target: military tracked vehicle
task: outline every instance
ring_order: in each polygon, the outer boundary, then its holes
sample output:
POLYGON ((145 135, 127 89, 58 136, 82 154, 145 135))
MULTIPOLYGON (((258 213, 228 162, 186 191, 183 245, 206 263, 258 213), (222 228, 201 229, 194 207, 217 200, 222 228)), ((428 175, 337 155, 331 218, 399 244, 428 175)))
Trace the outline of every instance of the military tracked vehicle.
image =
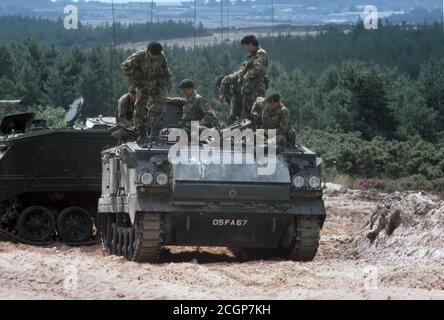
MULTIPOLYGON (((31 244, 43 244, 57 239, 72 244, 81 244, 91 240, 94 233, 94 219, 96 215, 97 203, 101 193, 101 170, 100 155, 103 150, 115 144, 109 130, 111 124, 100 119, 90 119, 87 128, 81 129, 75 128, 74 125, 80 114, 84 99, 78 99, 71 106, 65 118, 66 127, 58 128, 48 127, 45 119, 36 119, 34 113, 28 112, 9 115, 3 118, 0 127, 0 236, 22 241, 31 244)), ((0 107, 11 108, 21 106, 21 101, 0 101, 0 107)))
MULTIPOLYGON (((194 159, 191 163, 173 163, 169 155, 173 144, 164 136, 158 141, 142 145, 135 142, 128 142, 103 152, 102 195, 100 199, 98 212, 102 222, 101 233, 102 245, 106 254, 122 256, 131 261, 155 263, 159 261, 163 246, 208 246, 229 247, 243 259, 276 257, 300 261, 311 261, 316 254, 319 243, 319 234, 326 218, 320 174, 321 159, 308 149, 298 145, 278 146, 277 151, 276 170, 270 175, 258 175, 258 169, 264 165, 263 158, 256 157, 252 164, 226 164, 220 165, 194 159)), ((227 129, 247 129, 251 122, 246 120, 227 129)), ((202 142, 197 148, 201 151, 208 147, 202 142)), ((248 149, 242 148, 239 153, 246 153, 248 149)), ((189 157, 194 157, 190 150, 189 157)))

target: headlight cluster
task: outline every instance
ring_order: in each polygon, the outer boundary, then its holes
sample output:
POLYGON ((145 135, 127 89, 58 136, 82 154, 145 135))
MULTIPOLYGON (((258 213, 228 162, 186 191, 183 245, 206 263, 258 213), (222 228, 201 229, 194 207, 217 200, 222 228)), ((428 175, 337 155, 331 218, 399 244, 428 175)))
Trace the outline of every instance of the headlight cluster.
POLYGON ((301 176, 295 176, 293 179, 293 185, 296 189, 300 190, 306 188, 310 189, 317 190, 321 188, 321 180, 318 176, 313 176, 307 179, 301 176))
POLYGON ((148 172, 145 172, 140 175, 140 181, 142 184, 147 186, 152 184, 154 182, 154 178, 152 174, 148 172))
POLYGON ((168 185, 169 180, 168 175, 162 172, 159 172, 154 175, 149 172, 144 172, 140 174, 140 178, 139 179, 141 183, 145 186, 149 186, 154 184, 154 182, 159 186, 164 186, 168 185))
POLYGON ((164 186, 168 184, 168 176, 164 173, 158 173, 156 176, 156 183, 161 186, 164 186))

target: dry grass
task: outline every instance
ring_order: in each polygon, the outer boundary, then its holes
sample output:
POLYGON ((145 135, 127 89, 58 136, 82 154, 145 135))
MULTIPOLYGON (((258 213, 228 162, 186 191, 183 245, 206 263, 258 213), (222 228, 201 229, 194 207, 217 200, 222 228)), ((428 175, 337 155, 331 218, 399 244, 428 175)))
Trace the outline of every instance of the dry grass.
POLYGON ((356 180, 352 177, 348 175, 337 175, 334 180, 334 183, 339 184, 345 186, 350 189, 352 189, 356 188, 356 180))

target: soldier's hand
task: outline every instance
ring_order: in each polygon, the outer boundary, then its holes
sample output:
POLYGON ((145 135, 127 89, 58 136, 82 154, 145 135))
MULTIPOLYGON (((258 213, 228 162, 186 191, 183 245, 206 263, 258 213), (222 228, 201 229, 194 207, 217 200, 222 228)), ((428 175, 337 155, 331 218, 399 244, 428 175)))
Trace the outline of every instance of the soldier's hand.
POLYGON ((138 81, 134 80, 132 81, 131 81, 130 85, 132 86, 130 87, 137 88, 137 82, 138 81))
POLYGON ((224 95, 220 95, 219 98, 219 100, 222 104, 225 100, 225 99, 224 95))
POLYGON ((254 119, 257 119, 259 116, 257 112, 252 112, 251 115, 254 119))

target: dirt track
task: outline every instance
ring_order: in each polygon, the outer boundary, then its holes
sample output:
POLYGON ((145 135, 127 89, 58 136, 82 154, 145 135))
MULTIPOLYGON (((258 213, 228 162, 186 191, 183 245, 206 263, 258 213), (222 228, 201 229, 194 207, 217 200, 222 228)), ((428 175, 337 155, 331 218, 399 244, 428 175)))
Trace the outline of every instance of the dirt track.
MULTIPOLYGON (((19 298, 28 299, 307 299, 418 299, 444 299, 444 249, 441 225, 431 226, 429 221, 425 225, 438 232, 432 240, 425 238, 428 233, 424 233, 418 241, 410 239, 409 246, 417 245, 420 255, 406 252, 402 242, 408 232, 400 227, 392 235, 389 242, 382 236, 371 246, 364 233, 371 216, 381 202, 380 196, 365 196, 348 193, 326 197, 328 218, 322 234, 320 250, 314 262, 306 263, 271 261, 261 261, 245 263, 237 263, 226 249, 198 249, 188 248, 168 254, 165 258, 168 262, 158 265, 128 263, 117 257, 104 257, 97 247, 71 248, 62 245, 48 248, 40 248, 8 243, 0 243, 0 298, 13 299, 19 298), (423 252, 420 248, 429 248, 423 252)), ((437 219, 442 219, 442 210, 436 215, 437 219)))
MULTIPOLYGON (((160 41, 164 44, 170 46, 176 46, 188 48, 192 48, 194 45, 194 38, 191 37, 187 38, 180 38, 160 41)), ((214 34, 214 35, 198 37, 196 40, 196 45, 201 46, 207 46, 220 44, 220 34, 214 34)), ((247 30, 245 31, 239 31, 227 33, 224 34, 225 39, 231 39, 228 41, 240 41, 241 38, 251 33, 252 32, 247 30)), ((133 43, 126 43, 118 46, 126 50, 141 50, 146 49, 147 42, 137 42, 133 43)), ((301 37, 314 36, 319 33, 316 31, 292 31, 290 32, 282 32, 285 34, 289 34, 294 37, 301 37)), ((280 34, 277 32, 273 33, 273 34, 268 31, 259 31, 255 33, 257 37, 264 37, 277 36, 280 34)))

